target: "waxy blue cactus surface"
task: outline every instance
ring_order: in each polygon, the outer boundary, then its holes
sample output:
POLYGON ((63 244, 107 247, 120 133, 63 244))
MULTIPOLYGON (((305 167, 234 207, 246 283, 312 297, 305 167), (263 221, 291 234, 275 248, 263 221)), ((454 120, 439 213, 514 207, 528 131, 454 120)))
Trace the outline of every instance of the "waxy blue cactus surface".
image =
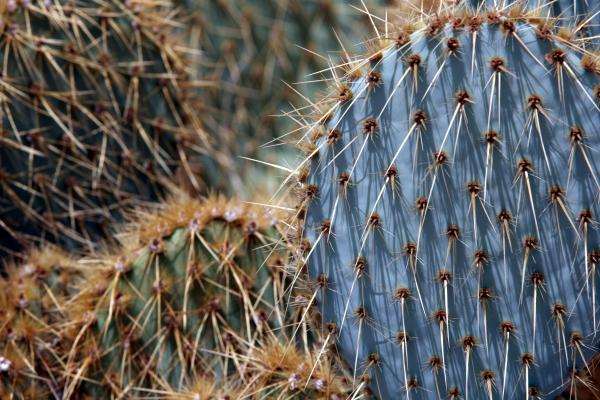
POLYGON ((339 102, 316 145, 319 152, 312 157, 306 192, 308 204, 304 234, 312 246, 305 253, 312 279, 328 277, 317 299, 324 321, 336 324, 331 334, 355 375, 355 385, 382 399, 410 398, 415 399, 448 398, 485 399, 548 398, 568 392, 571 372, 583 370, 597 347, 598 310, 597 231, 599 188, 600 113, 598 106, 598 76, 582 67, 582 48, 554 36, 542 37, 530 23, 501 17, 455 29, 447 22, 439 32, 416 31, 405 44, 391 44, 365 64, 362 76, 347 84, 353 98, 339 102))

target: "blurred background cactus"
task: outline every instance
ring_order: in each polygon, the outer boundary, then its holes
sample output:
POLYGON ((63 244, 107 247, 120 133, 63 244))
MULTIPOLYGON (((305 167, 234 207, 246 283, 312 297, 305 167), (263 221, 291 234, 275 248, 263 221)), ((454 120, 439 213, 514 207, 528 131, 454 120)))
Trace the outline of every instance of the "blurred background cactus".
POLYGON ((60 398, 60 389, 66 379, 61 373, 65 356, 70 349, 69 343, 62 338, 59 332, 67 312, 66 307, 70 298, 74 293, 74 286, 78 276, 78 270, 75 261, 61 250, 53 247, 46 247, 41 250, 32 251, 22 260, 9 262, 5 269, 5 276, 0 279, 0 397, 5 398, 25 399, 60 398))
MULTIPOLYGON (((201 48, 209 61, 199 68, 206 68, 201 75, 214 83, 205 98, 205 105, 210 111, 203 120, 209 130, 235 154, 271 161, 282 159, 291 148, 282 145, 289 142, 289 133, 299 127, 292 119, 281 116, 291 110, 291 102, 301 94, 312 95, 319 89, 320 74, 311 74, 328 68, 330 51, 338 52, 341 44, 346 45, 345 36, 350 34, 366 39, 371 31, 371 22, 366 13, 355 10, 346 0, 178 0, 181 7, 191 14, 189 25, 190 47, 201 48), (263 152, 262 145, 268 146, 263 152)), ((257 176, 244 176, 253 183, 262 184, 266 171, 263 167, 257 176)), ((240 170, 252 170, 252 163, 239 159, 240 170)), ((353 2, 352 5, 362 9, 360 2, 353 2)), ((378 0, 368 2, 372 5, 384 2, 378 0)))

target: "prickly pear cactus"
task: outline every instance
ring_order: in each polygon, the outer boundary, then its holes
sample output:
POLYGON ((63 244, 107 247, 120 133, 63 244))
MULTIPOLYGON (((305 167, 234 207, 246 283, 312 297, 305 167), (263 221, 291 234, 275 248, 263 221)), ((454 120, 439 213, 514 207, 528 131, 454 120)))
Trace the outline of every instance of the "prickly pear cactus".
POLYGON ((250 361, 243 350, 275 337, 274 329, 284 325, 283 309, 273 307, 282 301, 284 278, 282 260, 279 256, 276 218, 263 208, 217 198, 202 201, 180 198, 153 212, 140 214, 126 236, 123 248, 98 261, 90 261, 90 270, 81 285, 81 291, 74 300, 72 320, 78 322, 71 332, 81 351, 70 359, 66 369, 75 377, 68 383, 65 393, 71 394, 81 390, 97 395, 113 394, 147 396, 150 390, 177 390, 191 385, 203 375, 218 380, 231 373, 242 374, 250 361), (78 376, 88 377, 99 385, 92 384, 78 376))
POLYGON ((95 238, 106 235, 106 221, 119 216, 122 208, 161 196, 167 183, 181 177, 197 190, 202 190, 203 178, 218 170, 209 159, 211 143, 200 122, 200 104, 194 91, 197 81, 189 75, 190 56, 174 27, 174 10, 163 2, 97 1, 31 1, 9 0, 0 4, 0 56, 2 60, 0 98, 0 232, 4 238, 0 244, 10 249, 39 237, 78 247, 93 247, 95 238))
POLYGON ((294 172, 299 176, 302 202, 297 217, 303 222, 302 263, 307 263, 311 279, 321 282, 315 293, 325 322, 330 322, 330 335, 353 370, 354 388, 380 398, 531 399, 575 396, 575 391, 593 388, 591 356, 595 351, 598 322, 598 233, 596 229, 600 188, 598 164, 600 113, 599 59, 590 50, 590 41, 578 37, 579 32, 553 29, 558 21, 516 6, 474 12, 456 7, 420 23, 381 26, 366 57, 348 59, 335 75, 333 94, 320 104, 318 122, 305 127, 308 155, 294 172))
POLYGON ((47 247, 43 249, 30 252, 23 261, 8 264, 4 270, 4 277, 0 279, 0 397, 20 399, 47 398, 59 397, 60 389, 64 381, 61 364, 70 348, 67 341, 57 332, 64 321, 68 299, 73 293, 72 281, 78 276, 78 271, 73 260, 63 252, 55 248, 47 247))

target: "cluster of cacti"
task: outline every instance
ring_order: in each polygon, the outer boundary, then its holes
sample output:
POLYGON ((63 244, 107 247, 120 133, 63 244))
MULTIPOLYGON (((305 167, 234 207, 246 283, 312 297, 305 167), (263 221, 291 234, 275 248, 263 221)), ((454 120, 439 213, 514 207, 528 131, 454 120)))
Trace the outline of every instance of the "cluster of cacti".
POLYGON ((218 156, 201 122, 201 100, 195 90, 202 83, 192 76, 192 54, 177 37, 181 24, 174 20, 174 8, 162 1, 41 1, 10 0, 0 3, 0 57, 2 64, 0 79, 0 129, 0 234, 5 238, 0 243, 5 251, 38 239, 91 248, 97 237, 106 236, 108 224, 125 207, 163 196, 165 186, 183 179, 195 190, 204 190, 203 178, 216 183, 218 156))
POLYGON ((598 323, 597 268, 599 261, 597 223, 600 167, 595 160, 600 122, 600 59, 593 49, 594 37, 581 36, 585 27, 547 15, 544 8, 514 4, 491 5, 475 8, 448 4, 426 18, 395 24, 383 17, 365 56, 346 59, 334 74, 332 95, 311 105, 311 121, 302 132, 307 156, 289 176, 297 176, 301 202, 295 215, 305 236, 299 247, 301 266, 308 265, 310 278, 323 283, 315 287, 318 306, 325 321, 336 325, 335 335, 341 352, 353 371, 353 387, 380 398, 461 398, 465 399, 582 397, 599 389, 593 381, 598 323))
POLYGON ((384 13, 374 1, 358 1, 353 9, 336 0, 242 1, 69 0, 0 1, 0 114, 0 254, 30 243, 58 242, 77 254, 47 245, 4 264, 0 281, 0 397, 15 399, 57 398, 282 399, 585 399, 600 398, 598 272, 600 245, 597 219, 600 197, 597 132, 600 125, 600 62, 597 5, 589 1, 420 0, 379 2, 389 6, 384 13), (300 146, 306 155, 294 168, 263 162, 289 174, 273 197, 275 204, 230 200, 215 194, 199 200, 183 192, 240 191, 238 178, 253 174, 234 167, 233 154, 248 155, 274 136, 300 146), (291 132, 263 119, 298 94, 308 104, 290 109, 291 132), (295 93, 295 80, 331 86, 322 98, 295 93), (356 37, 357 46, 339 43, 338 33, 356 37), (308 57, 293 49, 295 42, 308 48, 308 57), (171 199, 156 206, 149 202, 169 195, 171 199), (340 44, 339 53, 325 53, 340 44))
POLYGON ((289 289, 284 268, 287 252, 279 237, 277 216, 260 207, 214 197, 201 202, 180 197, 151 212, 141 212, 120 235, 122 246, 103 255, 76 261, 54 248, 32 253, 25 261, 7 266, 5 279, 0 280, 2 315, 0 327, 0 393, 8 398, 78 398, 88 396, 95 398, 155 398, 157 393, 166 398, 267 398, 281 396, 288 398, 329 398, 349 395, 349 379, 333 366, 334 354, 321 351, 319 333, 308 332, 304 301, 286 310, 283 300, 289 289), (303 340, 291 340, 291 332, 303 331, 303 340))

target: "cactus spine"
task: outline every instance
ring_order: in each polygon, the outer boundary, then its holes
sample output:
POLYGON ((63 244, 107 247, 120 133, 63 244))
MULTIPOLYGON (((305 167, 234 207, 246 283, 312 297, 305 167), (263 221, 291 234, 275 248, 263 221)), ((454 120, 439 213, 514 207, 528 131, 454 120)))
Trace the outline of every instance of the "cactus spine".
POLYGON ((328 282, 319 293, 319 306, 325 320, 335 324, 340 351, 353 369, 353 387, 379 398, 533 399, 565 393, 567 397, 591 387, 589 362, 598 325, 597 283, 598 238, 594 220, 598 212, 597 128, 600 121, 599 61, 592 49, 593 38, 579 37, 581 28, 556 28, 559 21, 539 11, 513 4, 501 9, 450 6, 424 20, 381 27, 366 56, 345 61, 335 79, 332 95, 319 103, 317 122, 306 127, 307 155, 293 173, 299 177, 302 202, 297 216, 303 224, 302 263, 307 263, 311 278, 328 282))

